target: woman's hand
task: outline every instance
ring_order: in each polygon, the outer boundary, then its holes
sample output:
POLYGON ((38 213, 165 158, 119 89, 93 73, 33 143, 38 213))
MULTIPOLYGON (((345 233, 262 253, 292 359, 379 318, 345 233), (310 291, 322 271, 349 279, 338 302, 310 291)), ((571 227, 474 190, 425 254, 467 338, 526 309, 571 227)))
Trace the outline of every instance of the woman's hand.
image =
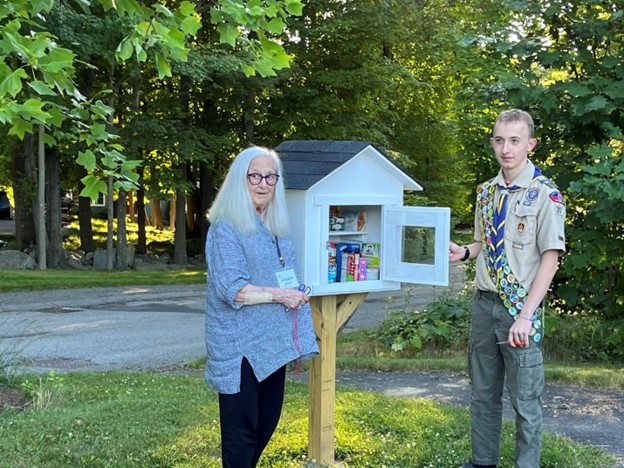
POLYGON ((297 309, 309 302, 309 297, 304 293, 295 289, 279 288, 278 293, 274 295, 275 301, 283 304, 286 308, 291 309, 297 309))

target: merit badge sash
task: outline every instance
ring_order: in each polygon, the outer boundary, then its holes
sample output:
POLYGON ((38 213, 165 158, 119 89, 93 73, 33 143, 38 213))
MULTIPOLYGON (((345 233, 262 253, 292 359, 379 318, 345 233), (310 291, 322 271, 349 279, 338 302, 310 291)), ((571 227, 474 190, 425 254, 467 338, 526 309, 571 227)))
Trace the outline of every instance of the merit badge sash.
MULTIPOLYGON (((506 204, 509 193, 522 189, 516 186, 504 187, 494 184, 489 181, 477 186, 477 203, 481 208, 480 226, 482 234, 483 244, 482 249, 489 276, 496 287, 498 294, 509 314, 516 319, 524 304, 525 299, 528 295, 528 291, 521 285, 512 271, 503 247, 504 239, 504 227, 506 215, 506 204), (494 208, 494 196, 497 189, 501 191, 498 205, 494 208)), ((543 336, 543 307, 539 306, 535 311, 530 334, 531 338, 534 342, 539 343, 543 336)), ((536 167, 533 182, 537 180, 548 181, 536 167)))

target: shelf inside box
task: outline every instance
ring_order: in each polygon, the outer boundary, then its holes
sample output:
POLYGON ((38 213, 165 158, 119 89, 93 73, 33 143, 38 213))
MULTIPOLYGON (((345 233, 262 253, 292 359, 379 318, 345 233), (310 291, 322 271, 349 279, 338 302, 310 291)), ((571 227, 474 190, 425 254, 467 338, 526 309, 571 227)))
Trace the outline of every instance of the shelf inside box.
POLYGON ((401 283, 381 280, 368 280, 364 281, 327 283, 312 286, 312 295, 315 296, 343 294, 350 294, 366 292, 376 292, 394 290, 399 289, 401 283))
POLYGON ((368 231, 329 231, 329 236, 336 236, 355 235, 366 235, 368 231))

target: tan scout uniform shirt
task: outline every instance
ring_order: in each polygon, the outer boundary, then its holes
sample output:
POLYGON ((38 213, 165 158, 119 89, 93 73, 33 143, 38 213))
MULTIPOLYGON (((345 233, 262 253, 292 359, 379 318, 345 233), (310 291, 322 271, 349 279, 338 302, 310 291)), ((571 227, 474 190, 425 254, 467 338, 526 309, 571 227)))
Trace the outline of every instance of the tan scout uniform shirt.
MULTIPOLYGON (((545 183, 538 180, 533 182, 535 166, 529 159, 527 166, 511 184, 523 188, 509 194, 507 202, 504 248, 511 270, 524 288, 529 291, 538 269, 542 253, 553 249, 565 253, 565 236, 564 232, 565 206, 563 199, 556 185, 550 181, 545 183)), ((477 289, 496 292, 496 288, 490 277, 483 254, 483 248, 476 259, 476 277, 475 281, 477 289)), ((477 202, 475 213, 475 225, 474 240, 481 242, 484 235, 481 231, 482 206, 477 202)), ((491 182, 493 189, 497 184, 506 185, 502 171, 491 182)), ((498 202, 500 191, 495 190, 494 210, 498 202)))

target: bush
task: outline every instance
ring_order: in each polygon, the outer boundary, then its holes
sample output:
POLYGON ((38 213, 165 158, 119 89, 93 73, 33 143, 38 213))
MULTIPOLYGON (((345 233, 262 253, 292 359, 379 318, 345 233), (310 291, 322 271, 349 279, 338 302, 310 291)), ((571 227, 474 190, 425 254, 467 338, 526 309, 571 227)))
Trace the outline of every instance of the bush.
MULTIPOLYGON (((462 348, 468 343, 470 323, 470 303, 471 293, 467 291, 457 297, 445 296, 427 306, 424 310, 415 312, 397 311, 390 313, 388 318, 380 324, 379 328, 371 333, 371 337, 396 352, 411 354, 420 351, 436 352, 462 348)), ((618 364, 624 362, 624 319, 608 320, 593 314, 582 315, 557 313, 554 309, 546 309, 544 351, 548 357, 560 362, 577 362, 618 364)))
POLYGON ((558 314, 552 313, 548 314, 545 321, 545 352, 550 356, 559 360, 575 362, 579 361, 592 362, 615 363, 624 361, 624 319, 613 320, 609 321, 595 315, 572 315, 558 314))
POLYGON ((464 296, 456 297, 445 296, 431 304, 421 312, 392 312, 388 317, 373 334, 373 337, 390 347, 395 351, 418 351, 424 349, 437 350, 446 350, 460 346, 468 342, 470 321, 469 298, 464 296))

